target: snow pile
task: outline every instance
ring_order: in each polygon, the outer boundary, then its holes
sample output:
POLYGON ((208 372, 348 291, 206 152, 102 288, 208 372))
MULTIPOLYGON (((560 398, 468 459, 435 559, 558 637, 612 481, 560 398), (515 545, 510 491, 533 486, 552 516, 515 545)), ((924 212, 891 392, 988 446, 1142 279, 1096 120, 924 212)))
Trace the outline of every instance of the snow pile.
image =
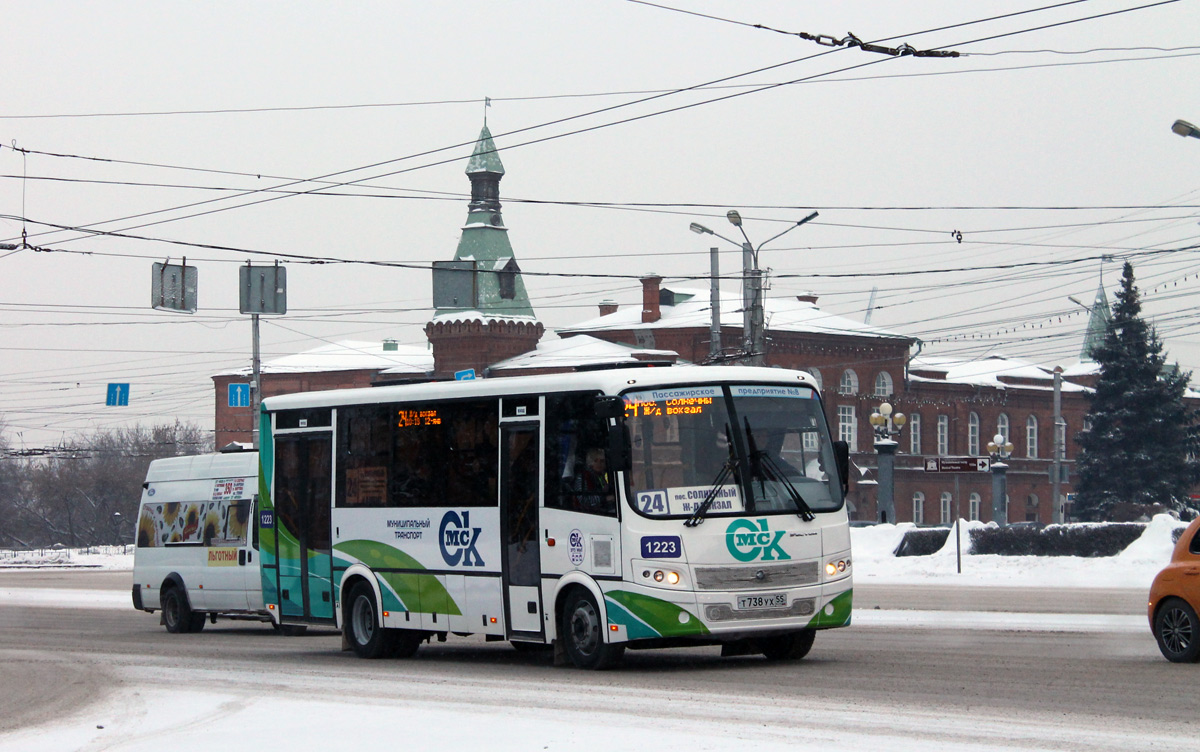
POLYGON ((896 558, 893 553, 907 530, 914 528, 910 523, 876 525, 851 531, 856 580, 865 583, 894 584, 915 584, 939 582, 956 585, 1121 588, 1148 589, 1155 575, 1170 559, 1174 544, 1171 535, 1182 523, 1165 514, 1156 516, 1137 540, 1117 556, 1097 558, 971 555, 970 530, 985 527, 985 523, 962 521, 960 527, 960 550, 955 544, 955 537, 952 533, 938 552, 929 556, 896 558), (958 568, 961 550, 961 574, 958 568))
POLYGON ((133 570, 133 546, 97 546, 80 549, 59 548, 55 547, 22 551, 0 550, 0 569, 10 569, 81 568, 113 570, 133 570))

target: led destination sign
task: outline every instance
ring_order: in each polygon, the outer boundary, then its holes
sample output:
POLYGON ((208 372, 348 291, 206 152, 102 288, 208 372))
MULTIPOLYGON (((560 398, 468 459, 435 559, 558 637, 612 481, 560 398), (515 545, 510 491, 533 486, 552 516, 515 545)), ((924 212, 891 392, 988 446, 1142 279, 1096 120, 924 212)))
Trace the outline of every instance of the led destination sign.
POLYGON ((441 419, 436 409, 430 409, 428 410, 400 410, 397 412, 398 420, 397 424, 399 428, 405 428, 425 426, 441 425, 441 419))
POLYGON ((641 391, 625 395, 626 409, 626 418, 645 417, 660 417, 678 415, 698 415, 704 413, 714 405, 716 399, 720 397, 720 389, 713 387, 700 387, 641 391))

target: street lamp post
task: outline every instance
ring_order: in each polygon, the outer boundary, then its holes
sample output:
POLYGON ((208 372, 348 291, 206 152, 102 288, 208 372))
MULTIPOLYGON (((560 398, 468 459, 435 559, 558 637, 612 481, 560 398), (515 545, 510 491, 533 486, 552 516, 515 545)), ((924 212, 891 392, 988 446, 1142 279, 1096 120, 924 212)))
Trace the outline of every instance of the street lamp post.
POLYGON ((1200 128, 1186 121, 1180 119, 1175 121, 1171 127, 1171 130, 1178 135, 1185 137, 1191 137, 1200 138, 1200 128))
POLYGON ((898 444, 893 437, 898 436, 908 419, 903 413, 893 412, 892 404, 884 402, 868 418, 875 434, 874 447, 878 456, 878 488, 877 521, 885 523, 896 523, 894 495, 894 460, 898 444))
POLYGON ((765 365, 765 319, 763 307, 763 275, 759 265, 759 253, 765 245, 775 240, 799 226, 819 216, 816 211, 755 247, 744 230, 740 213, 731 209, 726 215, 729 222, 739 229, 745 241, 739 242, 719 234, 699 223, 690 223, 691 231, 701 234, 709 234, 741 247, 743 254, 743 339, 742 346, 745 362, 750 365, 765 365))
POLYGON ((1015 446, 1004 438, 1004 434, 996 433, 987 446, 991 461, 993 504, 992 519, 1000 526, 1008 525, 1006 504, 1007 492, 1007 482, 1006 473, 1009 466, 1005 463, 1011 456, 1015 446))

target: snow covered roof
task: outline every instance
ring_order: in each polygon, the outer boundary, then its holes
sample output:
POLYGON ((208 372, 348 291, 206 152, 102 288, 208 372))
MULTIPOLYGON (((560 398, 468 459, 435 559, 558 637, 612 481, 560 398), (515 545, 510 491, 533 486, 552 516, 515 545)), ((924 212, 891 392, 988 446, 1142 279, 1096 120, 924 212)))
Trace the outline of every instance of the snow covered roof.
POLYGON ((431 318, 431 323, 455 323, 478 322, 483 323, 517 321, 537 323, 538 319, 533 315, 510 314, 505 312, 493 311, 485 313, 478 310, 453 310, 437 313, 431 318))
POLYGON ((1100 371, 1100 364, 1089 360, 1087 361, 1080 361, 1064 368, 1063 377, 1099 376, 1100 371))
MULTIPOLYGON (((938 383, 954 383, 1003 389, 1012 388, 1053 389, 1053 371, 1025 360, 1007 357, 1001 354, 993 354, 976 360, 962 360, 933 356, 914 358, 909 367, 910 379, 915 382, 938 383)), ((1064 380, 1061 386, 1062 392, 1087 392, 1088 388, 1064 380)))
MULTIPOLYGON (((290 355, 264 361, 261 365, 262 373, 289 373, 358 370, 386 370, 391 373, 427 373, 433 371, 433 354, 425 347, 395 345, 396 349, 385 350, 383 341, 344 340, 290 355)), ((251 373, 252 368, 246 367, 223 372, 216 375, 245 375, 251 373)))
POLYGON ((535 350, 497 363, 490 367, 490 371, 512 371, 530 369, 555 368, 559 369, 643 363, 648 361, 659 362, 665 361, 674 362, 679 358, 674 351, 639 348, 608 342, 584 334, 563 339, 544 341, 538 344, 535 350))
MULTIPOLYGON (((706 289, 664 288, 675 295, 676 305, 660 305, 661 318, 656 322, 642 323, 641 306, 629 306, 612 313, 559 329, 560 333, 579 333, 614 330, 709 327, 711 319, 710 291, 706 289)), ((911 337, 823 311, 814 303, 797 299, 767 298, 763 304, 767 330, 907 340, 911 337)), ((743 304, 740 292, 735 294, 723 292, 720 298, 722 325, 741 325, 743 304)))

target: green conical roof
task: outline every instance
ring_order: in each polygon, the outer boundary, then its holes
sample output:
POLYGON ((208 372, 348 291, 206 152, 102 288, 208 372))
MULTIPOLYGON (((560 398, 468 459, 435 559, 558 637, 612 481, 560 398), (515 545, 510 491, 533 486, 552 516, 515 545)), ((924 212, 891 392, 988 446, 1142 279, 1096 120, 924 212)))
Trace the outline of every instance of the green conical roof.
MULTIPOLYGON (((466 170, 472 184, 472 200, 469 205, 467 221, 462 231, 454 259, 459 262, 475 262, 474 286, 474 301, 459 300, 455 306, 437 306, 437 315, 476 311, 486 316, 536 318, 517 263, 500 210, 499 181, 505 172, 486 124, 482 130, 466 170)), ((443 299, 435 289, 435 300, 443 299)), ((435 286, 440 284, 435 274, 435 286)))
POLYGON ((1111 312, 1103 286, 1102 281, 1098 287, 1095 299, 1091 308, 1083 345, 1080 355, 1080 361, 1085 362, 1092 362, 1092 352, 1103 343, 1111 316, 1111 312))
POLYGON ((475 146, 474 151, 468 163, 466 170, 467 174, 486 172, 501 175, 505 172, 489 129, 484 125, 475 146))

